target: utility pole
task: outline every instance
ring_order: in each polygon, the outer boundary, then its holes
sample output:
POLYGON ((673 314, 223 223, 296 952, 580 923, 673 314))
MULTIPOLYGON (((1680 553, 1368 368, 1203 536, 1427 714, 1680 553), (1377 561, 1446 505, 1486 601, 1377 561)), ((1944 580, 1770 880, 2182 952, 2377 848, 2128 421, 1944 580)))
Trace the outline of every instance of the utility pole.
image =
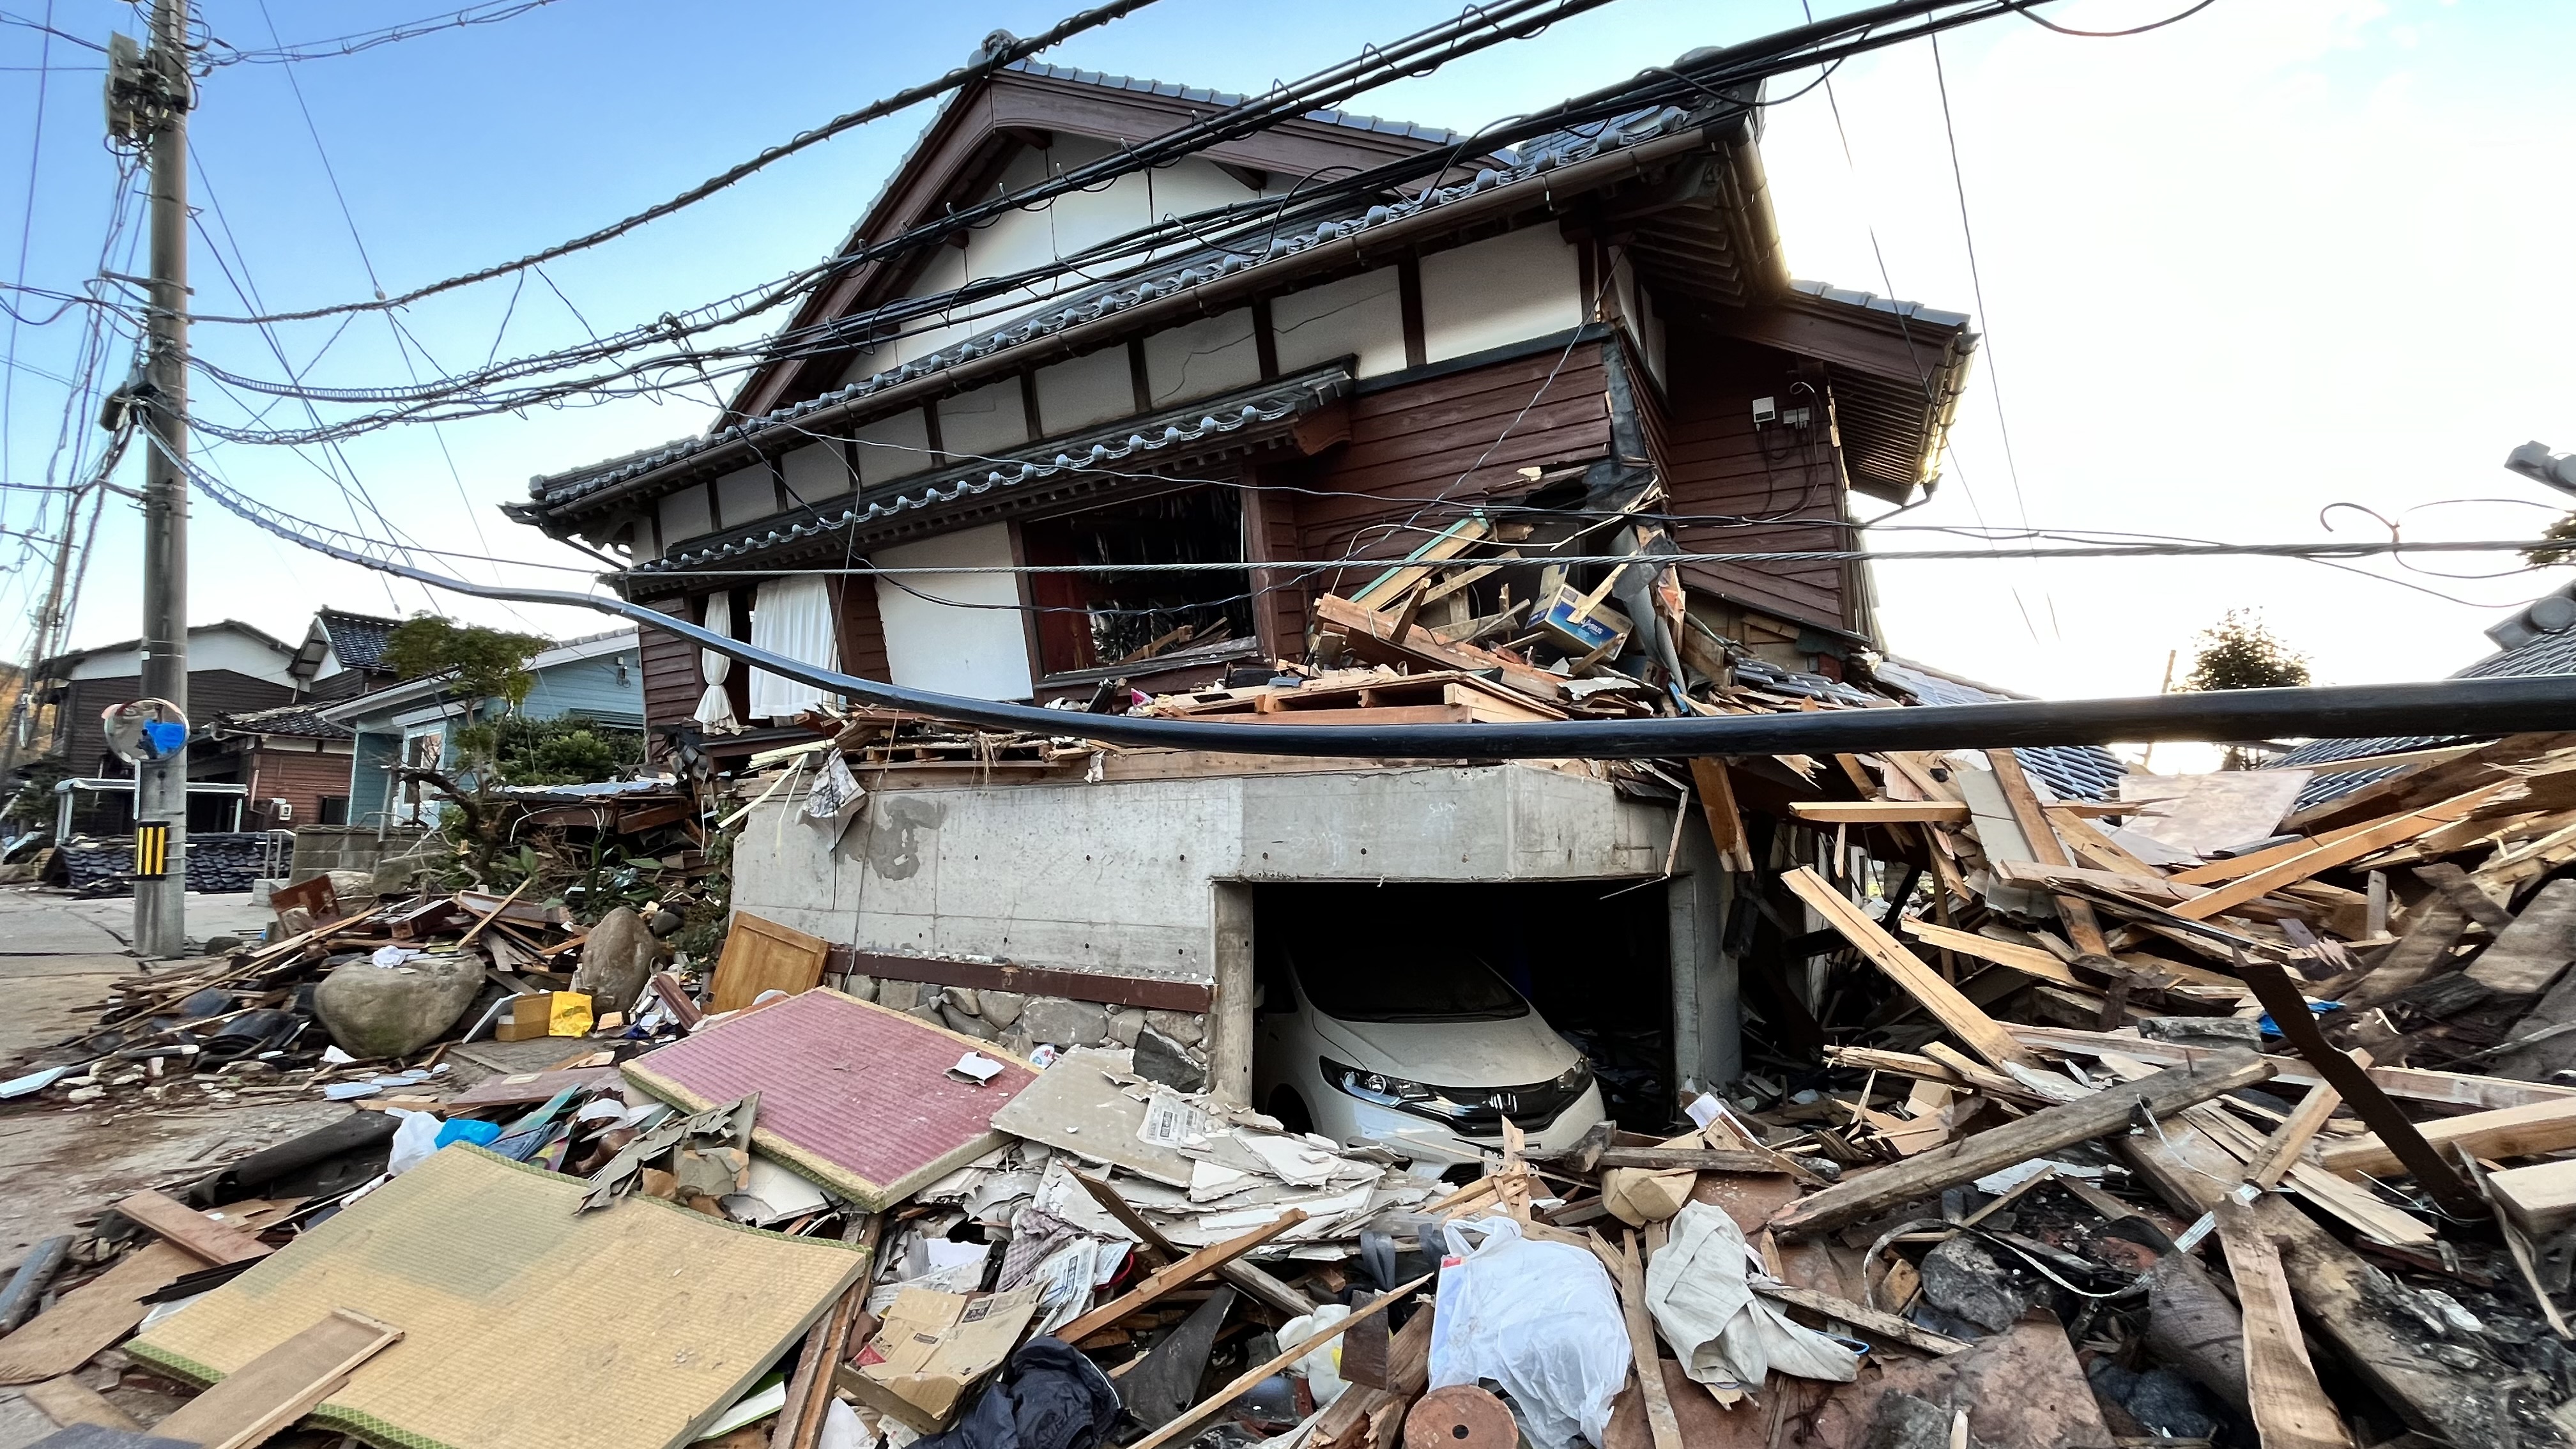
MULTIPOLYGON (((146 449, 144 590, 140 672, 142 695, 168 701, 184 715, 188 707, 186 530, 189 492, 183 465, 187 454, 187 117, 191 95, 187 58, 188 0, 154 0, 151 47, 142 65, 147 87, 157 90, 159 104, 148 106, 151 281, 145 364, 145 426, 152 444, 146 449)), ((160 758, 137 766, 135 819, 168 823, 168 845, 164 873, 135 881, 134 949, 143 956, 174 957, 185 953, 187 750, 184 744, 160 758)))

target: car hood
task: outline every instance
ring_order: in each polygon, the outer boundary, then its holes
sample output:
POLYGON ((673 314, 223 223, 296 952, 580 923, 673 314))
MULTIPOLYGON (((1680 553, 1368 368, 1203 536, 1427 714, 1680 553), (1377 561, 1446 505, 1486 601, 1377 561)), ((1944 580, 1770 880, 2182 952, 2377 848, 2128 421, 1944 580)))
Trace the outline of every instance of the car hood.
POLYGON ((1441 1087, 1525 1087, 1551 1080, 1582 1059, 1534 1010, 1513 1019, 1430 1022, 1353 1021, 1316 1014, 1312 1020, 1318 1035, 1350 1066, 1441 1087))

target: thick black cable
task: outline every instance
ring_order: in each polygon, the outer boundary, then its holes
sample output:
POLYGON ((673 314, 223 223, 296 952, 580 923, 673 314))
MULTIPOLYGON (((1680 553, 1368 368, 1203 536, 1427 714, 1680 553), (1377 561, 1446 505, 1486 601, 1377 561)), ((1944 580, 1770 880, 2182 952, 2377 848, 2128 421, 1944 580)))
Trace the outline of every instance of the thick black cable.
POLYGON ((374 558, 296 534, 257 512, 227 488, 189 469, 216 503, 266 531, 329 557, 470 597, 590 609, 666 632, 752 667, 876 706, 993 728, 1100 740, 1116 744, 1310 757, 1403 759, 1631 758, 2041 746, 2177 739, 2214 740, 2515 732, 2558 728, 2576 711, 2576 675, 2159 695, 2145 698, 1786 712, 1781 714, 1532 723, 1388 726, 1232 725, 1205 721, 1091 714, 959 697, 846 675, 721 636, 645 605, 564 591, 477 584, 374 558))

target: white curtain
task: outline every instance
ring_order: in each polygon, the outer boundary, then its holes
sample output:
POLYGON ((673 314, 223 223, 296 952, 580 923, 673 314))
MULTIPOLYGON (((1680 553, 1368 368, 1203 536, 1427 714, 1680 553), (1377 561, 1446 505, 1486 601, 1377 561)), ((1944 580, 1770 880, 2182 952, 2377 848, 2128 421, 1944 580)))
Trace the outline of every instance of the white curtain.
MULTIPOLYGON (((759 586, 754 607, 751 642, 754 647, 802 662, 837 670, 837 647, 829 585, 825 575, 803 574, 770 579, 759 586)), ((749 714, 755 718, 790 719, 812 706, 837 697, 819 689, 756 668, 751 672, 749 714)))
MULTIPOLYGON (((715 733, 738 733, 743 727, 734 715, 726 687, 732 663, 729 657, 716 651, 701 649, 701 668, 707 685, 693 716, 705 730, 715 733)), ((702 627, 718 636, 730 636, 730 597, 722 591, 708 596, 702 627)))

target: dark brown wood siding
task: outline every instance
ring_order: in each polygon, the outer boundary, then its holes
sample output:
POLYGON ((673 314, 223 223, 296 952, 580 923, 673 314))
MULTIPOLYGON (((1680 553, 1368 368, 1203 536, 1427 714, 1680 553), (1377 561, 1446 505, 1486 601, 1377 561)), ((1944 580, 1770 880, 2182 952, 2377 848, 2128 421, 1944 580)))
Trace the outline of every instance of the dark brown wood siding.
MULTIPOLYGON (((249 807, 245 818, 261 828, 284 828, 320 822, 320 802, 325 796, 346 800, 351 794, 353 756, 348 753, 325 753, 266 744, 251 753, 246 763, 251 777, 239 781, 249 787, 249 807), (292 812, 286 819, 272 819, 266 802, 283 798, 292 812)), ((288 740, 287 746, 304 742, 288 740)))
MULTIPOLYGON (((106 708, 142 697, 140 674, 132 676, 70 680, 59 719, 57 739, 66 760, 83 775, 127 777, 132 768, 114 760, 106 748, 101 729, 101 714, 106 708)), ((284 685, 227 670, 196 670, 188 675, 187 715, 199 728, 220 714, 250 712, 295 702, 295 692, 284 685)))
MULTIPOLYGON (((1783 407, 1812 402, 1821 420, 1821 400, 1791 390, 1798 377, 1796 359, 1765 347, 1676 329, 1670 335, 1663 415, 1647 419, 1673 514, 1777 520, 1746 525, 1716 522, 1676 526, 1674 540, 1686 552, 1841 549, 1849 535, 1840 526, 1839 479, 1820 424, 1803 437, 1776 425, 1757 432, 1752 421, 1752 400, 1771 396, 1783 407)), ((1687 565, 1680 570, 1686 583, 1794 621, 1848 628, 1842 564, 1761 563, 1744 565, 1687 565)))
MULTIPOLYGON (((1323 455, 1303 486, 1352 496, 1290 496, 1297 513, 1299 553, 1307 559, 1328 559, 1356 553, 1380 560, 1401 557, 1430 535, 1387 532, 1420 512, 1419 526, 1435 530, 1459 519, 1458 505, 1525 486, 1517 470, 1607 456, 1612 450, 1602 344, 1584 341, 1568 352, 1555 349, 1389 387, 1353 399, 1350 443, 1323 455)), ((1341 577, 1319 576, 1314 587, 1344 589, 1384 567, 1381 562, 1341 577)))
POLYGON ((883 682, 891 682, 890 664, 874 578, 844 575, 836 580, 836 630, 841 672, 883 682))
MULTIPOLYGON (((644 714, 647 727, 684 722, 692 717, 703 688, 697 646, 677 635, 646 626, 639 631, 643 674, 644 714)), ((664 611, 694 621, 696 613, 687 599, 672 599, 654 604, 664 611)))

